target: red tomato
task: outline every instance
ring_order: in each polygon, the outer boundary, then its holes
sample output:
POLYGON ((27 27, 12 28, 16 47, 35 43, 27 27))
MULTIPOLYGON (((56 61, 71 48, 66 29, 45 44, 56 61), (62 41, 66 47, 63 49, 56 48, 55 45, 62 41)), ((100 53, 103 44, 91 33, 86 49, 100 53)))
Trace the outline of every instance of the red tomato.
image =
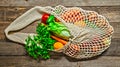
POLYGON ((45 23, 46 25, 46 22, 50 15, 46 13, 42 15, 42 23, 45 23))

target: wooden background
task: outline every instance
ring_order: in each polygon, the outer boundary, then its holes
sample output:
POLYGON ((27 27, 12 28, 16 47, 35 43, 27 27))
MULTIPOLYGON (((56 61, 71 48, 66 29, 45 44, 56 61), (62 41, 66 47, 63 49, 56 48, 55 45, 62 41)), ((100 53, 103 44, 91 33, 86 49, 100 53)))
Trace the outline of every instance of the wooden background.
MULTIPOLYGON (((0 67, 120 67, 120 0, 0 0, 0 67), (110 48, 106 51, 100 56, 86 60, 76 60, 68 57, 62 54, 56 53, 51 53, 52 55, 51 59, 45 60, 39 59, 41 60, 35 60, 28 56, 26 53, 23 45, 16 43, 13 42, 7 39, 4 34, 4 29, 13 21, 18 17, 28 10, 29 9, 37 5, 38 6, 55 6, 60 4, 66 6, 66 7, 70 7, 75 6, 80 7, 86 10, 90 10, 95 11, 104 16, 108 19, 110 23, 114 28, 114 33, 112 38, 112 42, 110 48)), ((34 31, 35 24, 32 24, 32 25, 26 28, 26 30, 22 30, 22 32, 29 31, 31 30, 34 31)))

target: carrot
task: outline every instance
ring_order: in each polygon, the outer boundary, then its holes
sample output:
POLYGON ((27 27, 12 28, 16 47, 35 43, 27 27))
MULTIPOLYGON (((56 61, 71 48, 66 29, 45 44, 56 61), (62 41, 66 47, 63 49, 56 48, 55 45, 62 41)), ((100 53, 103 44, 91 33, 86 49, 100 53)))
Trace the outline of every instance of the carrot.
POLYGON ((67 41, 66 41, 55 36, 51 35, 51 38, 55 39, 56 41, 60 42, 64 45, 67 44, 67 41))
POLYGON ((56 17, 55 20, 56 22, 60 22, 56 17))

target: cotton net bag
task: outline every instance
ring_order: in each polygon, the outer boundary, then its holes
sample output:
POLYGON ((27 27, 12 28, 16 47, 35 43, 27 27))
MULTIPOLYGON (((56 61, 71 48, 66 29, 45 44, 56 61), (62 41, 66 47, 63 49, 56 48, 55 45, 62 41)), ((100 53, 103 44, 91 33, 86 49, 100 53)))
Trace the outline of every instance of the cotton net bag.
POLYGON ((6 37, 11 40, 20 43, 25 44, 25 40, 28 36, 32 36, 36 34, 34 33, 20 33, 19 30, 22 29, 23 29, 30 24, 34 22, 33 21, 41 19, 42 14, 45 13, 51 14, 55 16, 58 19, 67 27, 70 32, 70 34, 74 37, 70 38, 69 37, 69 42, 62 48, 58 50, 54 50, 52 51, 58 52, 62 52, 68 56, 72 57, 73 58, 81 59, 93 57, 99 55, 103 52, 110 46, 111 40, 111 36, 113 32, 113 28, 106 19, 106 18, 93 11, 84 10, 80 8, 76 7, 73 7, 67 8, 63 6, 60 5, 53 8, 49 6, 45 7, 43 7, 37 6, 32 8, 25 13, 19 17, 8 26, 5 30, 6 37))

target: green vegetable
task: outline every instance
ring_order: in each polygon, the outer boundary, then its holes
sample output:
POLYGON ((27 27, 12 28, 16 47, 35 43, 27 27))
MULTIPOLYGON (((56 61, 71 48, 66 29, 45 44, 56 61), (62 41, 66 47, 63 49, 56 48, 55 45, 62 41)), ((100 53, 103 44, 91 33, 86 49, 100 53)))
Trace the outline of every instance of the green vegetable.
POLYGON ((58 37, 68 40, 70 36, 71 36, 69 31, 66 26, 65 26, 62 24, 58 22, 52 22, 50 23, 49 23, 48 27, 48 31, 49 29, 52 33, 58 37))
POLYGON ((47 20, 48 23, 51 22, 55 19, 54 15, 50 15, 48 19, 47 20))
MULTIPOLYGON (((26 40, 25 48, 29 55, 36 59, 40 57, 46 59, 50 58, 50 56, 49 51, 54 49, 53 45, 55 42, 56 41, 49 36, 51 36, 50 33, 51 32, 57 36, 62 38, 67 39, 70 37, 70 33, 66 26, 60 23, 54 21, 55 17, 53 15, 49 15, 51 16, 47 19, 47 25, 46 26, 42 23, 38 23, 38 25, 36 29, 37 35, 31 36, 29 36, 26 40)), ((46 18, 43 17, 45 21, 46 21, 46 18)))
POLYGON ((45 24, 39 23, 36 30, 37 33, 38 34, 32 37, 29 36, 26 40, 26 43, 25 48, 29 55, 36 59, 40 57, 46 59, 50 58, 49 50, 53 50, 54 49, 53 45, 55 42, 56 41, 51 38, 50 37, 50 32, 48 31, 46 26, 43 25, 45 24))
POLYGON ((53 34, 61 38, 68 40, 70 36, 71 36, 69 31, 66 26, 59 22, 55 22, 55 17, 52 15, 50 15, 47 21, 48 30, 52 32, 53 34))

